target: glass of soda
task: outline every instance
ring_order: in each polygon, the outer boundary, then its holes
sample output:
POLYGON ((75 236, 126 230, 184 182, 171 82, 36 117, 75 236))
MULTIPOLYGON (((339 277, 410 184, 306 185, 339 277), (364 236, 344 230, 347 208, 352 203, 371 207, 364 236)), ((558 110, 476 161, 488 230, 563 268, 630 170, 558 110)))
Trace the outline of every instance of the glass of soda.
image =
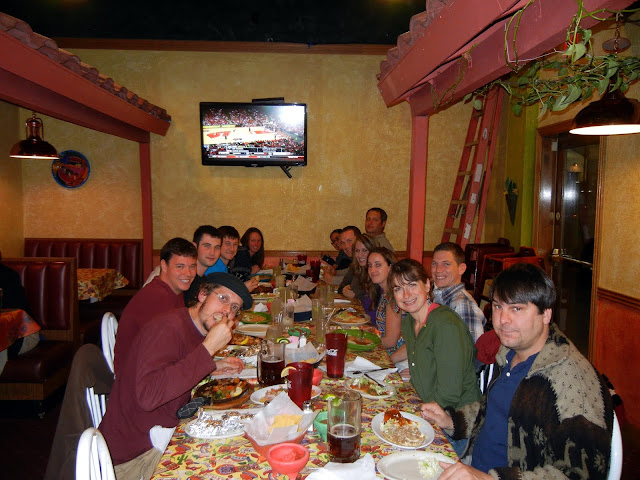
POLYGON ((328 399, 327 436, 331 461, 339 463, 352 463, 360 458, 361 424, 362 396, 356 391, 342 387, 332 392, 336 397, 328 399))

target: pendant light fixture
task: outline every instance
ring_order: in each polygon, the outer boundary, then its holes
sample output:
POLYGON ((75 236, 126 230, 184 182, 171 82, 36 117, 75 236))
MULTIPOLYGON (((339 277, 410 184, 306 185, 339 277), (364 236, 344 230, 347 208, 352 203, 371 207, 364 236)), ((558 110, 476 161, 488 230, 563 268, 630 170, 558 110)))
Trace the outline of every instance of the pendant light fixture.
POLYGON ((44 140, 44 129, 42 119, 36 117, 36 113, 32 111, 32 117, 25 122, 26 128, 26 139, 18 142, 13 146, 10 152, 10 157, 15 158, 40 159, 55 159, 59 158, 57 151, 53 146, 44 140))
MULTIPOLYGON (((635 99, 629 99, 624 96, 623 92, 618 89, 612 91, 607 88, 600 100, 594 101, 580 111, 576 116, 573 121, 570 133, 581 135, 616 135, 640 133, 640 103, 635 99)), ((603 45, 603 49, 615 55, 629 48, 631 42, 625 38, 620 38, 620 12, 616 16, 616 27, 614 39, 607 40, 603 45)), ((615 76, 610 80, 610 84, 615 82, 615 76)))

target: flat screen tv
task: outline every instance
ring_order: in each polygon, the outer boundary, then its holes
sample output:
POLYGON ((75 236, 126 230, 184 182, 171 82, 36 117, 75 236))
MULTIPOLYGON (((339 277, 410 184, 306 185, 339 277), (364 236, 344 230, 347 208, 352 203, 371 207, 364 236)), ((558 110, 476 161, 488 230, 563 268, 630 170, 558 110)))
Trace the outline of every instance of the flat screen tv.
POLYGON ((225 165, 255 167, 266 166, 305 166, 307 162, 306 137, 306 104, 286 103, 248 103, 200 102, 202 165, 225 165))

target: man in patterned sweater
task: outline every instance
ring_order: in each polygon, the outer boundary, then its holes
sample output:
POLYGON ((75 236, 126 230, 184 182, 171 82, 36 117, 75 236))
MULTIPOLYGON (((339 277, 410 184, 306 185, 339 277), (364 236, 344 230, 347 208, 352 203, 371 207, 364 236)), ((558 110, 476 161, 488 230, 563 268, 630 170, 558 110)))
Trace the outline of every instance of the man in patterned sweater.
POLYGON ((495 376, 482 400, 455 410, 448 408, 444 410, 435 403, 423 404, 422 417, 435 422, 454 438, 471 438, 464 463, 440 464, 445 469, 440 480, 460 478, 487 479, 564 479, 606 479, 609 467, 613 417, 612 403, 607 388, 594 368, 551 321, 556 296, 553 282, 540 268, 529 264, 518 264, 500 273, 492 288, 493 325, 502 344, 495 360, 500 374, 495 376))

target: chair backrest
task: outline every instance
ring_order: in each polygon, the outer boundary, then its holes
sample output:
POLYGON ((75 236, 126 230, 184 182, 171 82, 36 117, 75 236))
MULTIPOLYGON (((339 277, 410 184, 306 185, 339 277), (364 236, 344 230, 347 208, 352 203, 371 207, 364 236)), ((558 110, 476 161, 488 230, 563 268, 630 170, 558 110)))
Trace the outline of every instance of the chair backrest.
POLYGON ((115 474, 110 454, 106 443, 101 433, 96 428, 89 428, 84 431, 79 439, 76 458, 76 480, 115 480, 115 474))
POLYGON ((609 468, 608 480, 618 480, 621 478, 621 474, 623 461, 623 449, 621 432, 619 423, 616 415, 614 411, 613 424, 613 429, 611 447, 610 470, 609 468))
POLYGON ((106 406, 107 400, 106 395, 102 394, 96 394, 93 387, 87 387, 86 390, 86 396, 87 404, 91 417, 92 422, 94 427, 98 428, 106 411, 106 406))
POLYGON ((110 312, 107 312, 103 315, 101 327, 101 341, 103 353, 111 371, 114 372, 114 352, 118 322, 114 314, 110 312))

